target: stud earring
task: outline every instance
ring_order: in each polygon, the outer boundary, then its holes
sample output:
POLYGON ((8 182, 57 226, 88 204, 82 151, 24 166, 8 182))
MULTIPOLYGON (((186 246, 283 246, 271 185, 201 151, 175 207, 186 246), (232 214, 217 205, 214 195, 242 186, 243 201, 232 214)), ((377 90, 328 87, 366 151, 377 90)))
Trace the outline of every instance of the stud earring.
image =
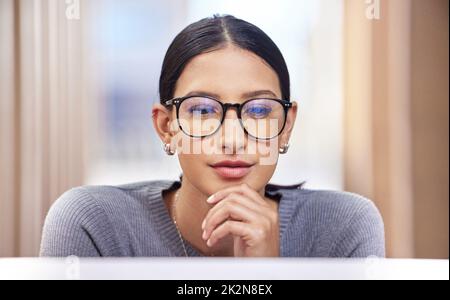
POLYGON ((170 143, 166 143, 165 145, 164 143, 164 151, 165 151, 167 155, 172 156, 175 154, 175 150, 174 152, 171 148, 171 144, 170 143))
POLYGON ((291 144, 287 143, 285 144, 281 147, 279 149, 279 153, 282 154, 286 154, 288 152, 290 145, 291 144))

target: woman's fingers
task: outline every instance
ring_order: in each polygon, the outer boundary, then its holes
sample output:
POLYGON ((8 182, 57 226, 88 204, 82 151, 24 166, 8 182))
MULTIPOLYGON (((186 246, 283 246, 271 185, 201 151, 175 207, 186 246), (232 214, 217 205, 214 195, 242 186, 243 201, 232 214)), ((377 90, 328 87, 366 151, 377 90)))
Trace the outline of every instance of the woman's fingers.
POLYGON ((210 211, 206 219, 203 237, 206 241, 208 239, 212 231, 218 226, 229 219, 249 223, 259 223, 259 219, 264 218, 258 214, 254 211, 244 205, 240 203, 235 200, 230 200, 219 203, 220 207, 217 207, 214 211, 210 211))
POLYGON ((207 202, 211 204, 214 204, 220 201, 228 195, 228 194, 233 193, 237 193, 245 195, 257 203, 264 206, 268 206, 268 203, 262 198, 260 194, 259 194, 248 186, 246 183, 237 186, 233 186, 219 191, 208 198, 207 202))
POLYGON ((236 221, 228 220, 222 224, 213 231, 210 238, 208 239, 207 244, 210 248, 221 239, 225 237, 230 234, 236 236, 241 237, 244 241, 252 237, 252 229, 250 225, 246 223, 236 221))
POLYGON ((234 236, 234 252, 235 256, 279 256, 279 237, 278 212, 275 206, 271 205, 265 198, 245 184, 221 190, 208 199, 208 203, 215 205, 210 210, 204 220, 202 225, 203 233, 203 239, 207 241, 207 245, 211 247, 221 239, 230 234, 234 236))
POLYGON ((214 205, 209 211, 205 217, 204 221, 202 224, 202 228, 204 231, 205 227, 205 226, 208 221, 209 217, 213 214, 218 210, 222 209, 223 205, 225 205, 228 201, 237 202, 246 207, 256 212, 261 213, 263 208, 260 204, 256 203, 245 196, 241 194, 235 193, 230 193, 224 198, 219 202, 214 205))

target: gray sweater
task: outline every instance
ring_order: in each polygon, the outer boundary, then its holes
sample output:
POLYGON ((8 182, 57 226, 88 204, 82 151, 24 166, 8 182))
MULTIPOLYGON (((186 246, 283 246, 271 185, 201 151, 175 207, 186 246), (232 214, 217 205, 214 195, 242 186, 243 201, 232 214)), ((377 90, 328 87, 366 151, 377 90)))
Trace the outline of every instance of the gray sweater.
MULTIPOLYGON (((163 201, 162 192, 167 189, 177 189, 181 182, 160 180, 116 186, 85 186, 72 189, 62 195, 51 208, 45 221, 40 255, 46 257, 63 257, 71 255, 82 257, 140 257, 163 256, 184 256, 183 246, 175 226, 163 201)), ((385 253, 383 221, 377 209, 372 202, 361 196, 352 193, 320 190, 276 188, 269 184, 266 188, 266 195, 279 198, 280 246, 280 257, 362 257, 373 256, 384 257, 385 253)), ((191 245, 185 241, 189 256, 204 256, 191 245)))

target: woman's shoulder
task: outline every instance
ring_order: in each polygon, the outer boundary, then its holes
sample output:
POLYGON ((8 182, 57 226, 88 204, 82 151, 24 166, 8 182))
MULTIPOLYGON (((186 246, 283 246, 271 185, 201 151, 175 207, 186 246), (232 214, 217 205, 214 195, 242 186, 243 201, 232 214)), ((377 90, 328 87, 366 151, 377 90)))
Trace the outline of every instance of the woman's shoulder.
POLYGON ((367 210, 374 213, 379 213, 373 201, 359 194, 345 191, 326 189, 313 189, 305 188, 303 183, 289 186, 269 184, 267 189, 271 195, 278 196, 286 202, 283 204, 290 206, 290 210, 313 211, 319 211, 323 213, 325 211, 331 211, 336 213, 351 214, 363 210, 367 210))
POLYGON ((63 256, 72 255, 87 256, 108 255, 120 256, 124 254, 121 237, 127 236, 128 228, 130 221, 145 220, 153 212, 152 205, 157 208, 159 198, 163 189, 170 186, 173 182, 167 181, 148 181, 112 186, 101 185, 93 186, 83 186, 72 188, 61 195, 50 208, 45 221, 41 246, 41 256, 63 256))
POLYGON ((153 181, 146 181, 116 185, 87 185, 71 188, 59 197, 52 206, 50 211, 81 212, 88 213, 100 210, 107 211, 113 209, 124 209, 131 206, 141 205, 145 202, 148 202, 157 198, 161 195, 161 191, 171 186, 172 181, 164 180, 157 180, 153 181))
POLYGON ((335 190, 303 189, 298 192, 297 197, 306 207, 310 207, 312 209, 318 209, 326 211, 334 212, 337 214, 347 214, 352 215, 365 212, 366 213, 372 213, 379 214, 378 210, 374 202, 365 196, 355 193, 344 191, 335 190))
POLYGON ((280 188, 279 191, 292 207, 291 208, 293 211, 298 210, 301 212, 318 213, 323 214, 325 213, 333 215, 354 215, 360 213, 379 214, 379 211, 373 201, 359 194, 343 191, 335 190, 296 188, 298 189, 280 188))
POLYGON ((306 231, 310 233, 316 244, 326 243, 330 252, 324 255, 328 256, 346 257, 353 256, 360 256, 364 257, 370 255, 384 256, 384 225, 382 217, 374 202, 364 196, 354 193, 344 191, 330 190, 302 189, 292 189, 280 190, 286 201, 282 210, 292 227, 306 229, 302 234, 306 231))

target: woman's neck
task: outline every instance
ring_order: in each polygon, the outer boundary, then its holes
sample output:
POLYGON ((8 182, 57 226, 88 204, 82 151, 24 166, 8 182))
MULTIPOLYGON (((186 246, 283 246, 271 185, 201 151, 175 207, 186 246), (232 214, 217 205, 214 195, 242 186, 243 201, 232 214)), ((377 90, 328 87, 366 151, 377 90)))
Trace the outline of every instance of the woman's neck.
POLYGON ((205 256, 233 256, 233 239, 228 238, 224 239, 211 248, 206 245, 206 241, 202 240, 202 232, 201 225, 208 212, 213 206, 209 204, 206 201, 209 195, 205 195, 189 182, 187 178, 183 177, 182 184, 180 188, 176 191, 173 191, 167 195, 169 205, 169 209, 171 216, 176 218, 178 227, 184 239, 188 241, 195 248, 205 256), (175 195, 178 191, 178 200, 175 199, 175 195), (173 216, 175 212, 177 216, 173 216), (175 209, 172 208, 176 205, 175 209))

